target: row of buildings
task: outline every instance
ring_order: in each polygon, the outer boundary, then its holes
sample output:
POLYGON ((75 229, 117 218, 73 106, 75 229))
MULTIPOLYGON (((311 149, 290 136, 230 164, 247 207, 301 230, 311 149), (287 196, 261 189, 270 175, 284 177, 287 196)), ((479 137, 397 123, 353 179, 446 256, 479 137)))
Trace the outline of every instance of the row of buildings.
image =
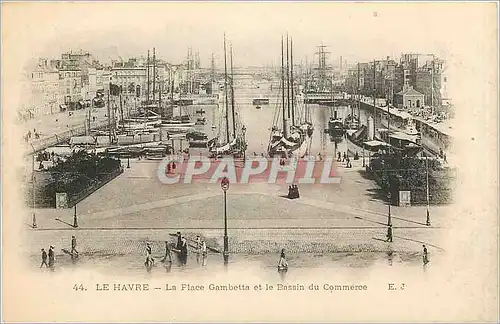
POLYGON ((153 50, 146 55, 126 61, 114 61, 107 65, 102 65, 90 52, 70 52, 62 54, 60 59, 51 60, 45 59, 36 59, 27 66, 24 80, 20 114, 22 118, 34 118, 38 116, 52 114, 67 110, 79 109, 93 105, 100 95, 108 92, 110 83, 121 86, 123 95, 135 96, 144 100, 152 100, 154 92, 157 99, 160 92, 164 94, 171 92, 172 88, 176 91, 194 91, 193 86, 194 82, 188 82, 201 74, 199 68, 199 54, 193 55, 190 49, 188 60, 184 64, 174 65, 157 58, 153 50))
POLYGON ((396 107, 405 108, 421 108, 425 106, 434 107, 441 106, 443 101, 447 99, 446 88, 447 79, 444 72, 444 61, 431 54, 402 54, 398 62, 388 57, 384 60, 375 60, 371 62, 363 63, 358 63, 349 69, 345 85, 348 93, 385 98, 396 107))

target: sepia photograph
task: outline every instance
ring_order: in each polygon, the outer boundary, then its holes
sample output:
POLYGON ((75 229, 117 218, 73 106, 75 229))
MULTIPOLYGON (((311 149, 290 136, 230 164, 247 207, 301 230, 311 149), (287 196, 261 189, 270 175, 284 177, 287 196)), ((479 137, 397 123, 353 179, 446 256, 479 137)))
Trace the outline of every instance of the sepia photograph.
POLYGON ((84 321, 187 322, 347 322, 498 321, 498 2, 366 2, 8 2, 2 2, 2 318, 9 322, 84 321))

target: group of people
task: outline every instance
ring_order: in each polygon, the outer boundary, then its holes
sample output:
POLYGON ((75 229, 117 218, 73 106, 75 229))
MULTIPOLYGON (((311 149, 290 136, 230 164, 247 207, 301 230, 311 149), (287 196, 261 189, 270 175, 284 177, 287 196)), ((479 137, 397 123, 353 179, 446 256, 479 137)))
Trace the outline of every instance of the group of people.
POLYGON ((35 130, 37 129, 33 129, 33 134, 30 129, 23 138, 24 138, 25 142, 28 142, 33 136, 35 139, 39 139, 40 138, 40 134, 35 130))
MULTIPOLYGON (((345 151, 341 156, 341 153, 339 152, 337 152, 337 162, 346 162, 346 168, 352 168, 352 164, 350 159, 347 153, 345 151)), ((358 159, 359 159, 359 156, 356 157, 355 155, 355 159, 358 159)), ((356 154, 357 155, 357 151, 356 154)))
POLYGON ((286 196, 290 199, 296 199, 300 197, 299 190, 297 185, 290 185, 288 189, 288 196, 286 196))
MULTIPOLYGON (((183 265, 187 264, 188 248, 188 243, 186 237, 182 236, 181 232, 177 232, 177 241, 173 249, 177 253, 180 263, 183 265)), ((194 247, 198 256, 203 256, 203 260, 207 255, 207 249, 206 242, 197 234, 194 247)), ((146 260, 144 264, 149 272, 155 263, 154 257, 152 255, 152 250, 151 243, 147 242, 146 245, 146 260)), ((168 241, 165 241, 165 252, 164 256, 159 262, 165 263, 167 267, 171 266, 172 262, 172 256, 171 254, 172 250, 168 241)))
MULTIPOLYGON (((44 266, 51 269, 52 270, 54 270, 55 264, 55 257, 54 246, 51 245, 49 248, 48 254, 43 247, 41 250, 41 256, 42 262, 41 260, 40 269, 44 266)), ((79 255, 79 253, 76 248, 77 248, 77 241, 75 236, 73 234, 71 241, 71 250, 70 250, 63 249, 63 252, 70 255, 72 260, 75 262, 79 255)))
POLYGON ((52 269, 50 270, 54 270, 55 260, 54 246, 51 245, 49 248, 48 254, 43 247, 41 250, 41 254, 42 260, 40 267, 41 268, 45 265, 46 267, 52 269), (48 262, 47 264, 47 260, 48 258, 48 262))

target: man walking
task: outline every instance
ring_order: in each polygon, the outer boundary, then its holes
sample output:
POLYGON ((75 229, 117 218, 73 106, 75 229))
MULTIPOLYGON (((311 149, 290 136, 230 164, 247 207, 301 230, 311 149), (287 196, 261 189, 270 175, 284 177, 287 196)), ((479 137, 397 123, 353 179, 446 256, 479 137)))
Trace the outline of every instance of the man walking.
POLYGON ((42 261, 40 267, 41 268, 42 268, 44 264, 48 269, 49 265, 47 263, 47 254, 43 247, 41 250, 41 253, 42 261))
POLYGON ((177 243, 176 248, 177 250, 181 250, 182 246, 182 238, 181 233, 179 230, 177 233, 177 243))
POLYGON ((429 263, 428 255, 428 251, 425 245, 423 245, 423 263, 425 266, 428 262, 429 263))
POLYGON ((49 264, 49 269, 50 267, 53 271, 55 262, 54 246, 50 246, 48 254, 49 264))
POLYGON ((78 251, 76 249, 77 244, 76 237, 74 236, 72 236, 71 245, 71 256, 74 257, 78 257, 78 251))
POLYGON ((161 262, 166 262, 170 263, 172 262, 170 249, 168 243, 168 241, 165 241, 165 255, 161 262))
POLYGON ((389 225, 387 233, 387 238, 386 242, 393 242, 393 236, 392 229, 392 225, 389 225))

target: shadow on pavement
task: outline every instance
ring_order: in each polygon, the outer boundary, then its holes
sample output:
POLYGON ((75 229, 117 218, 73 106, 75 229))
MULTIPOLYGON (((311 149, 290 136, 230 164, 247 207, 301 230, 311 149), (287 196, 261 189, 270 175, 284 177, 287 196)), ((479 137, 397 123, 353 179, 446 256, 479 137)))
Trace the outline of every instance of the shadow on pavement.
POLYGON ((58 218, 55 219, 55 220, 67 225, 71 227, 74 227, 73 224, 71 224, 62 220, 58 218))
POLYGON ((362 220, 364 221, 373 223, 385 226, 387 226, 387 224, 383 223, 370 220, 368 220, 358 216, 353 217, 356 219, 362 220))
POLYGON ((411 241, 427 245, 427 246, 431 246, 436 248, 444 252, 445 250, 442 248, 438 246, 430 244, 430 243, 425 242, 411 239, 397 236, 394 236, 394 238, 397 238, 409 241, 411 241))

